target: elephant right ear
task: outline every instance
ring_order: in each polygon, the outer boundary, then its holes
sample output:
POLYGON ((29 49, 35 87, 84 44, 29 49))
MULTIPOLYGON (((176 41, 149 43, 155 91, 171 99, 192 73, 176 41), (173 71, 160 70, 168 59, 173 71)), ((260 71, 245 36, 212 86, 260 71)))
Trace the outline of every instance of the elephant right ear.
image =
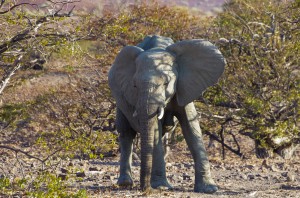
POLYGON ((120 97, 124 96, 127 102, 129 102, 131 105, 135 105, 137 98, 137 94, 133 84, 133 77, 136 71, 136 65, 135 61, 137 57, 140 53, 144 51, 144 50, 138 47, 134 46, 125 46, 119 53, 116 58, 109 72, 108 81, 113 95, 117 100, 121 98, 120 97))

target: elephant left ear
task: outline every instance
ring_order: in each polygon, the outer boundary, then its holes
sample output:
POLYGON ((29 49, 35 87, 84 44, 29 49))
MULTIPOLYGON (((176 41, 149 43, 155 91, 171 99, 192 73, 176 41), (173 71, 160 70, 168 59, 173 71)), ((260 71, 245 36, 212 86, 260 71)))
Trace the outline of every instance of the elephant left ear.
POLYGON ((178 66, 178 79, 176 87, 176 91, 177 101, 180 106, 184 106, 196 99, 200 97, 203 91, 208 87, 216 83, 224 70, 225 64, 225 60, 220 51, 213 44, 208 41, 200 39, 193 40, 186 40, 178 42, 169 46, 166 50, 176 55, 176 62, 178 66))

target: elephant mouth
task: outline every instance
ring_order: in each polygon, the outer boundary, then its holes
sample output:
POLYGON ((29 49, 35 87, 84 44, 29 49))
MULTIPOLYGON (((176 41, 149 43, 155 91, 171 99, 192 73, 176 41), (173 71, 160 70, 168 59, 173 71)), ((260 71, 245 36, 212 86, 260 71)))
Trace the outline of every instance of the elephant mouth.
MULTIPOLYGON (((158 120, 161 120, 163 118, 164 114, 164 107, 159 107, 157 111, 158 112, 152 113, 154 114, 149 115, 149 117, 153 117, 157 115, 158 120)), ((138 116, 138 114, 137 110, 135 110, 132 116, 134 117, 134 118, 138 116)))

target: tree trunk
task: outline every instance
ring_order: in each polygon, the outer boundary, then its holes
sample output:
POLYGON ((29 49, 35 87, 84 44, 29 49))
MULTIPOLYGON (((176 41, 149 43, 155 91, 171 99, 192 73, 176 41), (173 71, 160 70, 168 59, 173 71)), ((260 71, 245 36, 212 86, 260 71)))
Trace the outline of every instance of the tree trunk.
POLYGON ((260 141, 259 140, 255 140, 255 151, 257 158, 264 159, 264 158, 268 158, 273 156, 273 151, 270 149, 266 148, 262 146, 260 141))

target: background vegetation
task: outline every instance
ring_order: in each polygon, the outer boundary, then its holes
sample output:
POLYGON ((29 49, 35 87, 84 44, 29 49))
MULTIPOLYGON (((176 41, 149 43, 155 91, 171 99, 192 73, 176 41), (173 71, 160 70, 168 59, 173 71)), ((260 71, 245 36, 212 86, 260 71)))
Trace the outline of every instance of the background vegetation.
POLYGON ((255 143, 255 149, 257 157, 269 157, 276 153, 286 158, 291 158, 299 142, 299 115, 300 81, 299 71, 300 35, 300 1, 269 1, 233 0, 224 5, 224 11, 215 17, 202 17, 183 8, 161 6, 156 3, 135 5, 115 13, 107 13, 101 17, 77 12, 71 4, 77 1, 47 1, 43 5, 31 3, 19 4, 8 0, 0 2, 0 67, 1 79, 0 94, 1 98, 0 117, 0 155, 3 162, 0 173, 0 186, 1 194, 10 195, 26 195, 40 197, 82 197, 88 195, 85 190, 70 191, 68 187, 68 181, 73 179, 80 170, 73 170, 64 175, 58 175, 57 168, 62 161, 69 159, 82 159, 103 158, 118 152, 117 136, 114 125, 115 105, 107 86, 107 72, 116 55, 123 46, 137 44, 148 34, 157 34, 173 38, 176 41, 185 39, 200 38, 208 39, 219 47, 227 61, 226 71, 219 83, 205 92, 202 98, 197 101, 197 106, 202 118, 201 123, 204 132, 211 140, 221 143, 223 159, 229 151, 241 157, 247 157, 240 136, 250 137, 255 143))

